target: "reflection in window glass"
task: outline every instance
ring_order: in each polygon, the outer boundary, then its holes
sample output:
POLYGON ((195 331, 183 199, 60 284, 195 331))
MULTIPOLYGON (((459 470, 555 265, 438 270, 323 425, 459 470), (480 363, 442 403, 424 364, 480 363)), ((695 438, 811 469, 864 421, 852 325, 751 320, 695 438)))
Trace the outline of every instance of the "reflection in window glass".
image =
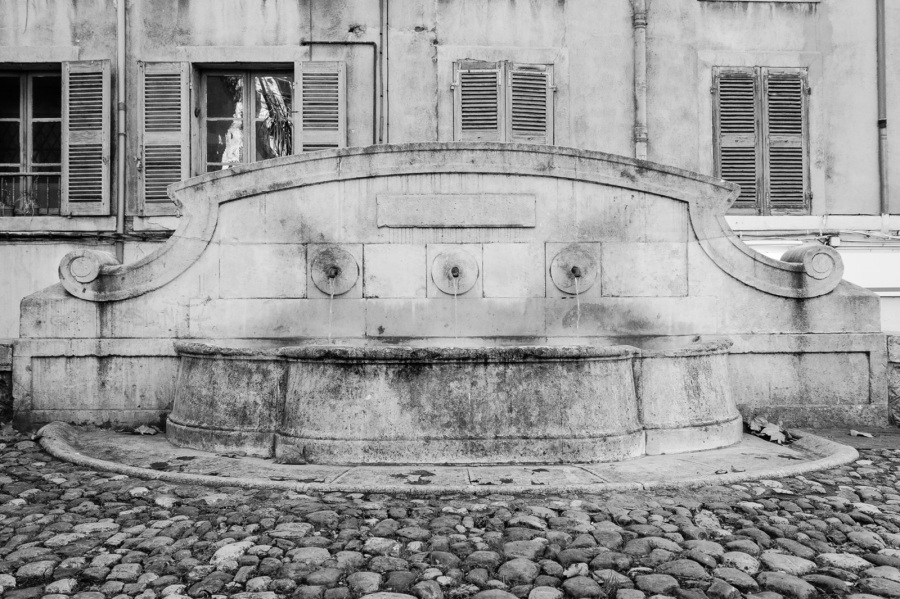
POLYGON ((292 154, 292 77, 274 75, 272 76, 254 76, 255 99, 256 161, 292 154))
POLYGON ((208 170, 226 169, 243 161, 244 149, 243 113, 244 99, 244 79, 242 75, 224 75, 222 76, 208 76, 207 81, 207 124, 206 128, 207 142, 207 156, 208 170))
POLYGON ((290 155, 292 151, 292 86, 293 78, 290 73, 248 72, 243 73, 209 74, 205 76, 205 122, 202 127, 205 136, 206 172, 230 168, 236 164, 290 155))

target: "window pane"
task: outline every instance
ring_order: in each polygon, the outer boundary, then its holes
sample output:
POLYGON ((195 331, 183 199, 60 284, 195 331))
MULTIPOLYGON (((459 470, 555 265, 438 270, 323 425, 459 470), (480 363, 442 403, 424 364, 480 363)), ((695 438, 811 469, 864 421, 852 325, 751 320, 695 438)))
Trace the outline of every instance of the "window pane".
POLYGON ((4 76, 0 78, 0 118, 20 118, 20 80, 18 76, 4 76))
POLYGON ((20 152, 20 143, 19 122, 10 122, 0 122, 0 163, 19 163, 21 159, 20 152))
POLYGON ((227 120, 219 121, 208 121, 206 129, 207 162, 218 162, 227 164, 243 162, 243 126, 242 121, 237 119, 232 121, 227 120))
POLYGON ((34 118, 61 118, 61 77, 57 75, 50 75, 46 76, 36 76, 32 78, 32 88, 33 104, 32 113, 34 118))
POLYGON ((256 117, 256 160, 260 160, 292 154, 292 77, 285 75, 262 75, 254 77, 255 95, 256 103, 254 113, 256 117))
POLYGON ((61 122, 34 122, 32 125, 32 161, 36 163, 61 163, 61 122))
POLYGON ((243 118, 243 76, 207 76, 207 118, 225 117, 243 118))

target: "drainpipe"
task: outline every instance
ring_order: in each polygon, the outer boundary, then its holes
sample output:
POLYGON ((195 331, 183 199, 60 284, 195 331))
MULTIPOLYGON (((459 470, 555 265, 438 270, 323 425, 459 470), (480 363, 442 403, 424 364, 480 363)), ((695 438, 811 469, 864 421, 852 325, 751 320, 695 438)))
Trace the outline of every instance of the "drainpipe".
POLYGON ((384 112, 385 102, 384 79, 384 61, 385 21, 385 11, 384 6, 385 0, 379 0, 379 54, 378 58, 379 64, 379 90, 380 108, 378 128, 378 144, 384 143, 384 132, 385 116, 384 112))
POLYGON ((647 40, 646 36, 648 0, 633 0, 634 58, 634 103, 635 107, 634 140, 634 147, 635 157, 642 160, 646 160, 648 156, 647 99, 647 40))
POLYGON ((382 29, 384 33, 384 38, 382 46, 383 60, 381 61, 382 67, 382 80, 383 90, 382 111, 384 116, 383 137, 383 143, 390 143, 390 79, 389 56, 390 3, 390 0, 383 0, 382 29))
POLYGON ((885 8, 885 0, 876 0, 876 29, 877 75, 878 124, 879 138, 878 158, 879 162, 879 182, 880 204, 882 219, 882 229, 886 229, 890 208, 888 177, 887 119, 886 76, 886 61, 885 8))
POLYGON ((117 259, 121 264, 124 260, 125 207, 125 194, 126 184, 125 180, 126 166, 126 89, 125 85, 126 57, 126 0, 117 0, 117 60, 116 64, 117 98, 117 161, 116 232, 115 253, 117 259))

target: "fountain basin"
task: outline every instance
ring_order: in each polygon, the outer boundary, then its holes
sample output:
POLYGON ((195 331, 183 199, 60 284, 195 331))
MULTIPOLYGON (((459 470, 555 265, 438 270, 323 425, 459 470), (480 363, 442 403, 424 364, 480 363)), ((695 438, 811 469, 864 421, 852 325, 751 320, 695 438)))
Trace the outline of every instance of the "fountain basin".
POLYGON ((221 452, 240 451, 289 463, 355 464, 436 463, 466 464, 598 462, 620 460, 647 454, 671 453, 726 446, 740 441, 742 424, 728 386, 727 353, 730 341, 721 340, 673 350, 644 350, 629 346, 528 346, 463 348, 384 346, 349 347, 316 345, 263 349, 234 349, 194 343, 176 343, 181 362, 174 404, 167 428, 167 438, 176 445, 221 452))

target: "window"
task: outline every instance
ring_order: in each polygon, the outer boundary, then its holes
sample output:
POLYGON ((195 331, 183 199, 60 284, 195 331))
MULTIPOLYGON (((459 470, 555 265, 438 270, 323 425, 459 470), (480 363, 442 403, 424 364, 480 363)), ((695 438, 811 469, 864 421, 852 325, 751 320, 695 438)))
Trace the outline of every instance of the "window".
POLYGON ((809 187, 808 112, 808 87, 805 69, 770 68, 766 67, 734 68, 719 67, 714 70, 714 138, 716 175, 742 186, 740 195, 732 207, 732 212, 760 214, 809 213, 812 194, 809 187))
POLYGON ((62 145, 62 75, 57 71, 0 74, 0 216, 60 215, 61 195, 62 145))
POLYGON ((461 141, 493 141, 548 144, 553 144, 553 71, 551 65, 530 65, 502 62, 462 61, 454 64, 454 139, 461 141))
POLYGON ((205 137, 203 165, 206 172, 227 169, 239 164, 293 154, 292 116, 293 104, 293 74, 289 72, 265 71, 244 71, 240 72, 205 73, 203 77, 203 104, 201 130, 205 137))

